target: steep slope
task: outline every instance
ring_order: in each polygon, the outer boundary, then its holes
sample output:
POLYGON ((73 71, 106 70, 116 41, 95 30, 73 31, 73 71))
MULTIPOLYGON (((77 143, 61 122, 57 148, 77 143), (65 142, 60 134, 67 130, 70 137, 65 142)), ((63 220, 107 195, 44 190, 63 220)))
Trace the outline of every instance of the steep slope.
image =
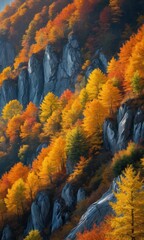
POLYGON ((1 70, 0 77, 0 171, 0 236, 2 240, 23 239, 33 230, 38 230, 37 234, 41 234, 42 239, 60 240, 65 239, 77 239, 77 233, 92 228, 94 224, 99 225, 108 214, 113 213, 109 201, 116 201, 112 190, 117 191, 117 178, 130 163, 143 179, 144 133, 144 106, 143 41, 144 33, 143 18, 144 14, 143 1, 118 1, 92 0, 72 1, 64 0, 52 1, 16 0, 0 14, 0 52, 1 56, 0 63, 1 70))

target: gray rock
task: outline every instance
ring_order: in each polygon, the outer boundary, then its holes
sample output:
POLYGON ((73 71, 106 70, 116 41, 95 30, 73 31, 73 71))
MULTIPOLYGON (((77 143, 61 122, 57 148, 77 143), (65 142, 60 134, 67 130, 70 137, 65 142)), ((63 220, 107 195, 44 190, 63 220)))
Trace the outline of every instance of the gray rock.
POLYGON ((77 203, 78 203, 82 201, 86 198, 85 190, 82 188, 80 188, 77 193, 77 203))
POLYGON ((114 180, 110 188, 101 198, 101 199, 91 205, 90 206, 83 216, 81 218, 78 224, 70 233, 66 238, 66 240, 72 240, 76 239, 76 236, 78 232, 82 232, 86 229, 90 230, 93 226, 95 224, 99 225, 104 219, 107 215, 111 214, 112 212, 111 206, 108 204, 111 202, 113 202, 117 199, 115 199, 113 191, 117 191, 117 186, 116 182, 120 179, 115 179, 117 180, 114 180))
POLYGON ((8 66, 11 66, 13 64, 15 56, 15 52, 14 48, 10 42, 8 40, 4 39, 0 39, 0 72, 5 68, 8 66))
POLYGON ((113 122, 109 120, 106 120, 103 126, 103 139, 104 145, 107 150, 111 150, 113 154, 116 150, 117 142, 117 130, 113 122))
POLYGON ((100 70, 106 73, 107 69, 108 62, 106 57, 103 53, 102 50, 98 49, 100 50, 97 50, 94 56, 92 61, 91 62, 90 66, 87 68, 86 72, 85 76, 86 74, 86 78, 88 78, 90 74, 93 70, 97 68, 102 69, 100 70))
POLYGON ((19 75, 18 80, 18 99, 19 101, 23 106, 25 109, 26 107, 29 102, 29 85, 28 72, 26 68, 24 69, 23 69, 19 75))
POLYGON ((118 126, 118 133, 117 137, 118 135, 117 146, 117 150, 121 150, 127 147, 128 142, 131 140, 132 136, 133 120, 133 111, 129 109, 129 110, 126 111, 123 117, 119 123, 118 126))
POLYGON ((103 133, 104 147, 108 150, 112 151, 112 153, 114 153, 120 150, 125 149, 130 141, 134 141, 136 143, 142 143, 144 140, 144 113, 142 109, 132 109, 129 105, 125 104, 123 104, 119 109, 116 120, 115 121, 107 120, 105 122, 103 126, 103 133))
POLYGON ((63 225, 63 220, 62 211, 62 207, 60 203, 59 203, 57 199, 54 203, 53 211, 52 222, 52 231, 51 229, 52 233, 54 231, 63 225))
POLYGON ((50 45, 48 45, 45 51, 44 60, 43 59, 44 76, 44 96, 49 92, 54 92, 55 84, 56 80, 56 76, 58 65, 58 60, 56 55, 54 51, 52 46, 50 45))
POLYGON ((6 104, 10 101, 16 99, 17 99, 17 81, 15 80, 5 80, 3 83, 2 87, 0 89, 0 112, 6 104))
POLYGON ((72 207, 75 202, 76 199, 75 198, 72 185, 70 183, 66 183, 66 184, 62 190, 61 196, 64 201, 66 206, 71 207, 72 207))
POLYGON ((54 93, 59 96, 63 93, 64 90, 69 89, 73 91, 74 91, 75 87, 76 78, 80 70, 81 62, 81 53, 78 42, 76 38, 73 34, 71 34, 68 39, 68 42, 64 48, 61 62, 59 65, 57 75, 57 79, 54 93))
POLYGON ((42 97, 43 93, 44 81, 43 70, 42 61, 38 59, 38 57, 37 56, 33 54, 30 59, 28 63, 28 67, 29 83, 29 100, 38 106, 40 104, 42 97))
POLYGON ((41 233, 47 225, 49 219, 50 207, 50 202, 48 194, 45 192, 40 192, 37 196, 35 201, 32 203, 31 208, 31 214, 28 221, 27 227, 25 231, 25 235, 27 235, 28 234, 30 230, 39 230, 41 233))
POLYGON ((135 117, 134 122, 133 137, 133 141, 137 143, 142 142, 144 141, 144 112, 140 109, 138 109, 138 110, 135 117))
POLYGON ((1 240, 12 240, 13 239, 13 235, 10 227, 9 226, 8 224, 3 230, 1 240))

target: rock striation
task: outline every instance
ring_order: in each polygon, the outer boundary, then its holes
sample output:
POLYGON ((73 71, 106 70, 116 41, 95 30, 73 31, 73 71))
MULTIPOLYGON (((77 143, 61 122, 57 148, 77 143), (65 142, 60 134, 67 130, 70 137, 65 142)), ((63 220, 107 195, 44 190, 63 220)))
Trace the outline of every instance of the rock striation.
POLYGON ((72 230, 66 238, 66 240, 72 240, 76 239, 76 236, 78 232, 82 232, 86 229, 90 230, 93 226, 95 224, 99 225, 104 219, 106 216, 112 213, 112 209, 110 205, 108 204, 112 201, 113 202, 116 200, 114 196, 114 191, 117 191, 117 184, 116 182, 120 179, 115 179, 112 184, 108 191, 96 202, 89 206, 89 207, 82 217, 81 218, 77 226, 73 229, 72 230))

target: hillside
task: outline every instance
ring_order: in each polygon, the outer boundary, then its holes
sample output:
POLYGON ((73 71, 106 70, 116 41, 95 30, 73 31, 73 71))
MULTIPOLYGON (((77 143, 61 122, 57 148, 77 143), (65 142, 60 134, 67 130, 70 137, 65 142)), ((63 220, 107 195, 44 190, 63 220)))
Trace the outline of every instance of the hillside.
POLYGON ((70 0, 50 0, 14 0, 11 5, 7 5, 0 14, 0 133, 0 240, 28 240, 70 240, 91 240, 95 239, 104 240, 142 240, 144 235, 143 226, 143 216, 144 203, 143 199, 144 133, 144 16, 144 6, 143 1, 129 0, 70 0))

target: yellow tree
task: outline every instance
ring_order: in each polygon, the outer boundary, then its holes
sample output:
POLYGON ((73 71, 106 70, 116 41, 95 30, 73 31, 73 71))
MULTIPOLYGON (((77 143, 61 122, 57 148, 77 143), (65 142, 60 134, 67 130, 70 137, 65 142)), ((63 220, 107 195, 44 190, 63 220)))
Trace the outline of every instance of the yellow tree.
POLYGON ((71 101, 69 102, 62 112, 62 125, 63 129, 67 131, 67 129, 73 128, 72 127, 78 120, 82 118, 82 109, 83 111, 81 103, 79 101, 78 96, 76 99, 71 102, 71 101))
POLYGON ((115 193, 114 194, 116 198, 117 202, 111 203, 111 205, 115 213, 115 215, 111 220, 111 224, 112 230, 111 235, 117 239, 118 240, 139 240, 144 239, 144 200, 143 181, 141 181, 140 177, 140 173, 136 174, 136 173, 132 166, 129 166, 123 173, 120 180, 117 184, 118 184, 119 190, 115 193))
POLYGON ((83 126, 87 136, 89 138, 92 145, 94 149, 99 149, 100 146, 102 142, 102 127, 104 120, 107 115, 107 113, 106 109, 99 100, 95 99, 94 100, 86 105, 86 109, 84 111, 84 115, 83 126))
POLYGON ((107 82, 107 83, 103 85, 102 89, 99 95, 99 98, 102 104, 108 109, 109 113, 109 114, 113 114, 113 113, 117 108, 119 106, 122 99, 122 97, 118 88, 114 86, 109 82, 107 82))
POLYGON ((88 102, 88 93, 86 89, 87 88, 83 88, 80 92, 79 97, 80 102, 83 108, 85 107, 87 102, 88 102))
POLYGON ((15 100, 13 100, 11 101, 5 105, 5 106, 2 111, 2 115, 3 119, 8 121, 10 119, 19 114, 21 114, 23 108, 21 104, 20 105, 19 101, 15 100))
POLYGON ((40 114, 40 118, 41 122, 46 122, 46 121, 52 114, 54 110, 58 109, 58 97, 54 95, 54 94, 50 92, 50 93, 47 94, 44 99, 40 107, 41 111, 40 114))
POLYGON ((26 198, 32 202, 34 199, 37 193, 39 188, 40 188, 40 179, 37 174, 33 171, 32 171, 30 172, 29 173, 25 184, 26 190, 26 198))
POLYGON ((18 216, 22 215, 24 213, 25 203, 26 205, 25 188, 25 184, 22 178, 19 179, 13 184, 11 189, 8 189, 8 194, 6 196, 5 201, 7 209, 9 213, 16 214, 18 216))
POLYGON ((52 148, 49 154, 49 158, 51 162, 56 163, 57 169, 58 172, 62 171, 65 167, 66 156, 65 147, 65 139, 61 136, 53 140, 52 144, 52 148))
POLYGON ((52 162, 51 159, 48 155, 47 158, 46 156, 44 160, 43 160, 41 169, 39 174, 41 181, 42 185, 46 186, 48 184, 53 182, 53 175, 57 172, 57 168, 56 159, 52 159, 54 160, 52 162))
POLYGON ((31 230, 26 238, 23 239, 26 240, 42 240, 42 238, 38 230, 32 230, 32 232, 31 230))
POLYGON ((16 115, 10 119, 7 125, 7 127, 6 132, 9 137, 10 141, 10 142, 14 142, 19 139, 20 132, 20 128, 23 122, 23 120, 21 116, 22 115, 17 114, 19 115, 16 115))
POLYGON ((51 136, 53 136, 57 134, 57 132, 59 132, 61 128, 60 121, 61 123, 61 110, 57 110, 53 112, 51 116, 47 119, 46 123, 44 124, 43 131, 42 135, 46 137, 51 136))
POLYGON ((106 81, 107 80, 105 75, 104 75, 100 69, 95 69, 90 75, 88 81, 86 88, 86 89, 88 96, 89 100, 94 100, 92 99, 98 98, 99 93, 102 87, 102 86, 106 81))

